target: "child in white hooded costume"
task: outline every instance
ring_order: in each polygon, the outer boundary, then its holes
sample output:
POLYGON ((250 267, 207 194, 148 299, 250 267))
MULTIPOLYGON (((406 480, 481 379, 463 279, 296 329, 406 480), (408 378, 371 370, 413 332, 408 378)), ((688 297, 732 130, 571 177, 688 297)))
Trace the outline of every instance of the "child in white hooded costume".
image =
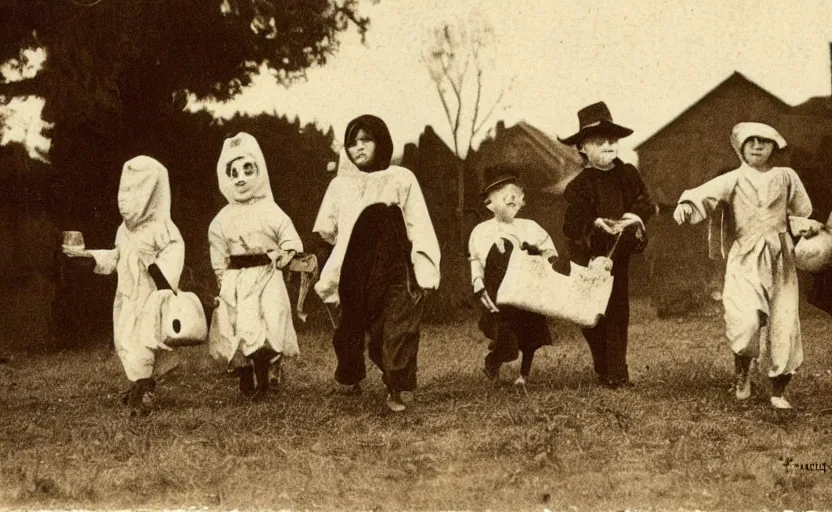
POLYGON ((210 351, 215 358, 228 362, 230 370, 239 376, 240 391, 245 395, 263 395, 269 388, 269 372, 272 364, 279 364, 282 357, 297 356, 299 351, 292 319, 292 310, 282 271, 295 255, 303 251, 303 245, 290 219, 274 201, 264 157, 256 139, 246 132, 225 140, 216 170, 220 190, 229 203, 212 220, 208 233, 211 260, 220 288, 210 334, 210 351))
POLYGON ((761 328, 767 325, 765 340, 770 347, 770 364, 768 372, 772 385, 771 404, 777 408, 791 408, 783 396, 788 382, 804 360, 798 311, 798 282, 793 256, 794 245, 789 233, 788 216, 807 217, 812 213, 812 205, 800 179, 793 169, 786 167, 773 167, 770 162, 772 154, 786 146, 786 140, 774 129, 764 123, 738 123, 732 130, 731 143, 741 161, 740 167, 683 193, 674 214, 676 222, 695 224, 709 217, 722 223, 720 231, 711 230, 711 257, 720 254, 727 259, 723 295, 727 338, 735 355, 736 397, 742 401, 751 395, 749 370, 752 359, 758 355, 761 328))
POLYGON ((123 221, 116 233, 115 248, 108 250, 87 250, 64 247, 64 252, 71 257, 90 257, 95 259, 96 265, 94 271, 99 274, 117 273, 118 280, 113 313, 115 347, 127 377, 133 383, 125 401, 130 406, 132 414, 149 414, 156 385, 153 374, 157 351, 169 348, 164 343, 161 325, 161 307, 162 295, 151 293, 158 289, 150 272, 160 271, 172 288, 177 289, 184 262, 185 247, 180 232, 170 218, 171 197, 167 170, 161 163, 147 156, 138 156, 126 162, 123 167, 118 194, 118 205, 123 221))

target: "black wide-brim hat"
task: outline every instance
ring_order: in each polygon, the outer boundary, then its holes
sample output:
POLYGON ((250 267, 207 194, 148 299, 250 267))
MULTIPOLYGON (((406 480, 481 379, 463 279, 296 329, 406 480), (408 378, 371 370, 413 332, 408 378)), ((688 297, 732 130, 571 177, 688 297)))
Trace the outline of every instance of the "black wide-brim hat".
POLYGON ((614 123, 610 111, 604 102, 599 102, 588 106, 578 111, 579 127, 579 131, 571 136, 564 138, 558 138, 560 142, 569 145, 578 145, 586 138, 591 135, 603 134, 612 135, 618 138, 623 138, 632 134, 633 130, 614 123))
POLYGON ((483 185, 480 191, 480 195, 483 199, 494 189, 509 183, 520 183, 519 173, 515 169, 505 166, 499 165, 486 168, 483 173, 483 185))

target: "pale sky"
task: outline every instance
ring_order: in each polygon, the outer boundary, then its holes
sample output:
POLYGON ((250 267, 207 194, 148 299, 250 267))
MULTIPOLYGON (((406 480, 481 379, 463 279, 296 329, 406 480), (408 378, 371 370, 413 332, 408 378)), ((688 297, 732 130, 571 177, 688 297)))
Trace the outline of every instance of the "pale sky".
POLYGON ((309 71, 307 81, 287 90, 264 79, 231 104, 215 110, 223 116, 236 109, 252 112, 263 110, 298 116, 302 122, 316 122, 325 128, 333 125, 339 138, 348 120, 365 112, 382 116, 391 129, 398 154, 406 142, 416 141, 426 124, 431 124, 448 143, 451 136, 439 100, 420 57, 426 35, 441 19, 465 18, 474 12, 489 19, 498 37, 496 64, 498 71, 491 84, 505 83, 507 77, 515 75, 515 83, 505 99, 506 108, 495 116, 510 124, 523 119, 552 136, 567 136, 577 130, 577 109, 600 100, 606 101, 616 121, 636 130, 633 136, 621 141, 625 150, 650 136, 736 70, 790 104, 798 104, 815 95, 830 95, 830 42, 832 38, 832 3, 822 0, 769 1, 765 0, 692 0, 681 2, 661 0, 616 1, 506 0, 381 0, 380 4, 362 3, 362 13, 369 16, 372 24, 364 47, 353 33, 346 37, 338 54, 323 68, 309 71))
MULTIPOLYGON (((218 115, 229 115, 236 110, 297 115, 303 123, 315 122, 325 129, 332 125, 340 138, 349 119, 366 112, 381 116, 390 126, 398 155, 406 142, 415 142, 428 123, 450 144, 450 133, 441 105, 420 56, 429 33, 441 20, 482 16, 490 21, 497 35, 494 75, 486 75, 491 93, 512 76, 516 77, 502 108, 491 120, 505 119, 508 125, 523 119, 552 136, 567 136, 577 130, 577 109, 604 99, 617 122, 635 130, 634 135, 621 141, 624 150, 647 138, 736 70, 790 104, 798 104, 815 95, 830 95, 830 42, 832 38, 832 5, 826 0, 734 0, 691 0, 680 2, 661 0, 614 1, 510 0, 382 0, 376 5, 364 0, 360 11, 372 19, 365 46, 353 30, 343 38, 341 49, 323 68, 310 69, 307 80, 286 89, 264 76, 234 102, 213 108, 218 115)), ((37 139, 42 102, 29 109, 16 105, 16 130, 8 130, 2 144, 16 137, 36 141, 43 149, 44 141, 37 139)))

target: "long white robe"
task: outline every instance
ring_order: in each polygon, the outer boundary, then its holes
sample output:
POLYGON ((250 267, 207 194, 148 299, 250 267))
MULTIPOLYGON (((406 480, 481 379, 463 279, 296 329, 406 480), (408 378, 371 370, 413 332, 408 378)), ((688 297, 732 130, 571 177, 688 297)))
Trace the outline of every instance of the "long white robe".
POLYGON ((692 205, 694 211, 690 221, 695 224, 714 214, 726 213, 724 221, 731 227, 725 231, 733 240, 722 240, 728 247, 723 298, 727 337, 735 354, 758 356, 760 328, 765 324, 770 354, 769 377, 792 373, 802 364, 803 354, 798 307, 799 300, 797 276, 792 254, 794 247, 788 231, 788 216, 808 217, 812 211, 811 202, 799 177, 792 168, 778 167, 762 172, 744 164, 739 168, 713 179, 697 188, 685 191, 678 202, 692 205), (719 207, 726 207, 723 213, 719 207))
POLYGON ((145 224, 136 232, 130 232, 123 223, 117 231, 114 250, 89 250, 96 262, 95 272, 99 274, 110 274, 117 271, 118 283, 113 308, 114 344, 128 379, 134 381, 152 376, 157 349, 165 348, 160 319, 162 294, 153 294, 157 289, 147 269, 150 264, 156 263, 173 289, 177 289, 184 263, 185 248, 179 229, 170 221, 145 224))
POLYGON ((184 263, 185 247, 180 232, 170 218, 171 197, 167 170, 155 159, 142 155, 127 161, 123 167, 119 186, 118 203, 123 222, 117 231, 114 250, 89 250, 96 263, 95 272, 101 274, 117 273, 118 283, 113 307, 114 343, 128 379, 134 381, 152 376, 157 350, 169 348, 164 344, 161 321, 161 309, 170 294, 154 293, 157 288, 146 268, 155 262, 173 289, 177 289, 184 263))
POLYGON ((299 355, 299 349, 293 323, 291 305, 282 272, 273 264, 240 269, 228 269, 230 256, 270 254, 274 260, 279 250, 303 252, 303 245, 290 219, 274 201, 264 155, 255 138, 249 134, 243 132, 225 140, 216 169, 219 189, 229 202, 210 223, 208 234, 212 266, 220 282, 219 303, 213 314, 209 338, 209 350, 212 356, 233 366, 241 366, 249 363, 238 355, 249 356, 267 344, 276 352, 287 357, 299 355), (249 186, 241 188, 236 186, 237 178, 228 173, 228 164, 242 158, 252 159, 257 170, 249 179, 249 186))
POLYGON ((233 270, 226 268, 231 255, 264 254, 271 250, 293 250, 299 253, 303 251, 302 243, 290 219, 272 200, 260 200, 253 204, 229 204, 220 211, 209 227, 209 241, 212 266, 220 277, 220 302, 215 312, 211 330, 211 352, 215 357, 231 361, 238 349, 247 357, 266 344, 284 356, 295 356, 299 354, 296 332, 293 325, 291 304, 282 271, 273 264, 233 270))

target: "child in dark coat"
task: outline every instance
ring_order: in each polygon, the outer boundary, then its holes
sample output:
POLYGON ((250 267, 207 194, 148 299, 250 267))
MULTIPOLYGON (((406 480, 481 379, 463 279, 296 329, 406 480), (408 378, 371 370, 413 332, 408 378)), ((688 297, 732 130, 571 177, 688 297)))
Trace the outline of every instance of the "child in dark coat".
POLYGON ((569 241, 570 259, 581 265, 587 265, 591 258, 606 255, 615 248, 612 256, 614 284, 605 314, 595 327, 583 329, 583 333, 589 345, 599 382, 610 389, 631 384, 626 358, 628 341, 629 309, 629 291, 628 274, 631 254, 643 250, 646 243, 646 224, 656 209, 636 168, 617 159, 619 139, 632 134, 632 130, 614 123, 607 107, 602 101, 579 110, 578 115, 580 128, 577 133, 560 141, 577 147, 584 157, 586 167, 567 186, 564 192, 567 207, 564 218, 563 231, 569 241))

